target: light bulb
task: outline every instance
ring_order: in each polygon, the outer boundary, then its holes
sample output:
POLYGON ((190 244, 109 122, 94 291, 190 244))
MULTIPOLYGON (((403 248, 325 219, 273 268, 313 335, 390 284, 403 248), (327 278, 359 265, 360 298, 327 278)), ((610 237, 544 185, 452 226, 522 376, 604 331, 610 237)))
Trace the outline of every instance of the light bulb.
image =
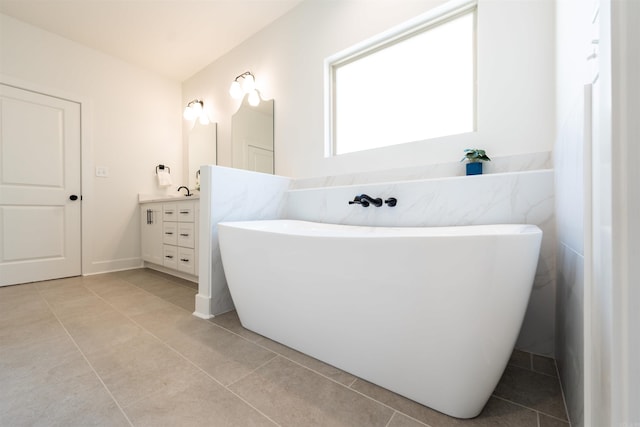
POLYGON ((242 85, 242 89, 245 93, 249 93, 253 90, 255 89, 255 80, 253 75, 252 74, 248 74, 244 76, 244 77, 242 85))
POLYGON ((185 120, 192 120, 196 117, 193 109, 188 105, 185 109, 183 113, 183 116, 185 120))
POLYGON ((232 98, 236 99, 240 99, 244 93, 242 88, 240 84, 237 80, 234 80, 231 85, 229 91, 230 94, 232 98))
POLYGON ((257 91, 258 90, 253 89, 255 90, 250 91, 248 95, 248 103, 252 106, 258 106, 260 103, 260 97, 257 91))
POLYGON ((203 111, 203 104, 199 101, 194 101, 191 103, 191 107, 193 111, 194 117, 195 118, 199 117, 202 113, 203 111))
POLYGON ((210 122, 207 115, 205 111, 203 110, 200 115, 199 118, 199 123, 202 125, 208 125, 210 122))

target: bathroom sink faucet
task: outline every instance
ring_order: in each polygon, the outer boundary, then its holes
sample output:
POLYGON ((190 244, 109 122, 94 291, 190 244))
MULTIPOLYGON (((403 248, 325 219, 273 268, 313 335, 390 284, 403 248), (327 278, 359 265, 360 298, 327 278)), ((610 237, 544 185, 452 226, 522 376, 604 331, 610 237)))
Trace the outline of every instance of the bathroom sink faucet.
POLYGON ((177 190, 178 192, 182 189, 186 189, 187 191, 186 195, 184 196, 191 196, 193 195, 190 191, 188 187, 184 186, 179 186, 177 190))

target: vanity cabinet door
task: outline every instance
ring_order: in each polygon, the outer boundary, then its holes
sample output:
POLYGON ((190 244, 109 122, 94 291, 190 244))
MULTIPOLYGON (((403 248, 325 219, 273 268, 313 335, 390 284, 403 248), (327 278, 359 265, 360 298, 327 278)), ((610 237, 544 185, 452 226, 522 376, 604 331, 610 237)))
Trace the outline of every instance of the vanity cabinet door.
POLYGON ((147 203, 141 205, 141 256, 144 261, 162 265, 163 263, 163 225, 162 218, 163 212, 161 203, 147 203))

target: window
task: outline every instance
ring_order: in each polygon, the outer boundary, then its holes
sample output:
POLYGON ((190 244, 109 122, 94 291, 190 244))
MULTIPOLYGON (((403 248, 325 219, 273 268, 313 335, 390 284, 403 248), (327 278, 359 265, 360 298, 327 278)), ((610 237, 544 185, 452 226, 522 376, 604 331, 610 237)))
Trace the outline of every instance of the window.
POLYGON ((475 40, 476 4, 467 2, 463 7, 457 7, 446 6, 442 9, 434 10, 409 25, 391 31, 358 47, 327 60, 328 81, 327 128, 329 155, 337 155, 398 144, 475 131, 475 40))

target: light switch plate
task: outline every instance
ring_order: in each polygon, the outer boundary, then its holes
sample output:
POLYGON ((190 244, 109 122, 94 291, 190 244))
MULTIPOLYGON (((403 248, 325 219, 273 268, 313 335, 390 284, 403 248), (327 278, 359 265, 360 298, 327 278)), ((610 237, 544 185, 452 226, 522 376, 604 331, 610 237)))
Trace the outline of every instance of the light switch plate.
POLYGON ((106 167, 96 167, 96 177, 108 177, 109 175, 109 169, 106 167))

